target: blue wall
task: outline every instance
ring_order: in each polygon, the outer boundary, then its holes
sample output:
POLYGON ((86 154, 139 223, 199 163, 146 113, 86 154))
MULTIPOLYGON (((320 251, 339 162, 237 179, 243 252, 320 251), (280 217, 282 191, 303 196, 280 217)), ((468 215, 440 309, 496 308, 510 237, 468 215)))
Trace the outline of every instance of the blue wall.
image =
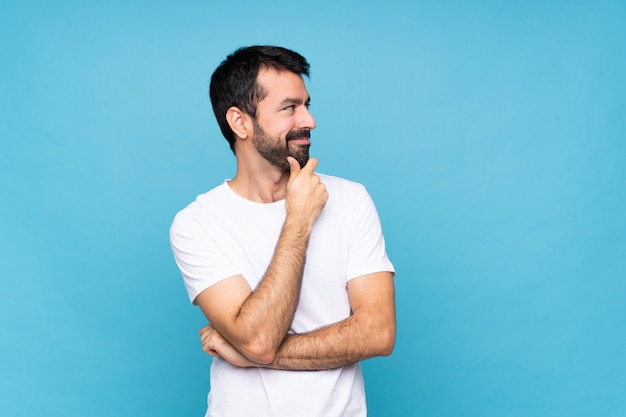
POLYGON ((214 121, 207 96, 209 76, 221 59, 239 45, 276 43, 302 52, 313 63, 309 86, 317 122, 312 153, 320 159, 320 171, 365 183, 377 203, 397 273, 399 335, 393 356, 365 362, 371 416, 626 416, 626 65, 626 4, 622 1, 571 2, 370 1, 262 2, 56 1, 4 1, 0 3, 0 412, 4 416, 200 416, 204 413, 210 358, 202 353, 196 331, 204 324, 200 311, 190 306, 169 249, 168 230, 173 215, 199 194, 234 174, 234 160, 214 121))

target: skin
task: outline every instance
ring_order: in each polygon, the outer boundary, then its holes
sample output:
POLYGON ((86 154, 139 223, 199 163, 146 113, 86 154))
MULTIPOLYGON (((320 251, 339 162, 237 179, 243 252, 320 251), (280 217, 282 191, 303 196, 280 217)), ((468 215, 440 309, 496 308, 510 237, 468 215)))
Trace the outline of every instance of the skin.
POLYGON ((391 272, 379 272, 352 279, 346 285, 352 313, 349 318, 305 334, 287 334, 298 303, 308 243, 313 225, 327 201, 328 193, 315 172, 318 161, 314 158, 308 159, 308 134, 289 141, 294 132, 307 132, 315 128, 315 122, 308 109, 309 97, 301 75, 262 68, 257 80, 269 94, 258 103, 256 120, 234 106, 227 111, 227 119, 236 136, 237 174, 229 184, 233 191, 250 200, 265 203, 285 199, 286 217, 273 257, 264 276, 254 292, 242 275, 232 276, 208 288, 197 297, 197 302, 211 324, 200 330, 203 350, 212 356, 219 356, 236 366, 296 370, 318 370, 334 368, 371 357, 390 354, 395 340, 395 311, 393 278, 391 272), (279 158, 267 158, 267 151, 274 142, 279 158), (285 155, 298 155, 297 159, 285 155))

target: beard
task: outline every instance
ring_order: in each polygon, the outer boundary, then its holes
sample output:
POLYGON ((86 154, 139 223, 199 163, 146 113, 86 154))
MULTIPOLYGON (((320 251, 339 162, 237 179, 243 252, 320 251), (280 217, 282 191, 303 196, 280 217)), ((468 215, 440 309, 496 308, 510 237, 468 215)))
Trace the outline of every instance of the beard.
POLYGON ((280 138, 268 136, 255 119, 254 123, 255 147, 258 153, 271 164, 285 172, 290 172, 290 167, 286 157, 291 156, 297 160, 301 168, 306 164, 309 158, 309 151, 310 145, 301 145, 290 143, 290 140, 301 138, 310 138, 310 130, 304 129, 290 131, 286 136, 286 141, 285 145, 281 144, 280 138))

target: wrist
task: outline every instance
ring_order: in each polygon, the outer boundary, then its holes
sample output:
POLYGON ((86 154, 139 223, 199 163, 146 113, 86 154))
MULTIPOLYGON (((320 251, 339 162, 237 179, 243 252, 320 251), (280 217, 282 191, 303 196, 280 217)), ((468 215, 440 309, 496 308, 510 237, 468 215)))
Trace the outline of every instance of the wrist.
POLYGON ((304 216, 294 212, 290 213, 288 212, 284 223, 283 228, 284 233, 294 237, 303 239, 303 240, 307 241, 312 231, 314 221, 312 221, 304 216))

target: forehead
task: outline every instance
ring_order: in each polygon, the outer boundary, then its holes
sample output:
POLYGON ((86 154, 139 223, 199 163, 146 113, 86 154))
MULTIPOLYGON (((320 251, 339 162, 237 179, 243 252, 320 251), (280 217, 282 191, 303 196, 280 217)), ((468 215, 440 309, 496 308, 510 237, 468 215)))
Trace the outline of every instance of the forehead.
POLYGON ((257 77, 257 81, 266 93, 265 97, 261 102, 265 101, 272 102, 279 102, 287 98, 298 99, 305 101, 308 99, 308 93, 303 79, 301 75, 288 71, 278 71, 274 69, 261 68, 257 77))

